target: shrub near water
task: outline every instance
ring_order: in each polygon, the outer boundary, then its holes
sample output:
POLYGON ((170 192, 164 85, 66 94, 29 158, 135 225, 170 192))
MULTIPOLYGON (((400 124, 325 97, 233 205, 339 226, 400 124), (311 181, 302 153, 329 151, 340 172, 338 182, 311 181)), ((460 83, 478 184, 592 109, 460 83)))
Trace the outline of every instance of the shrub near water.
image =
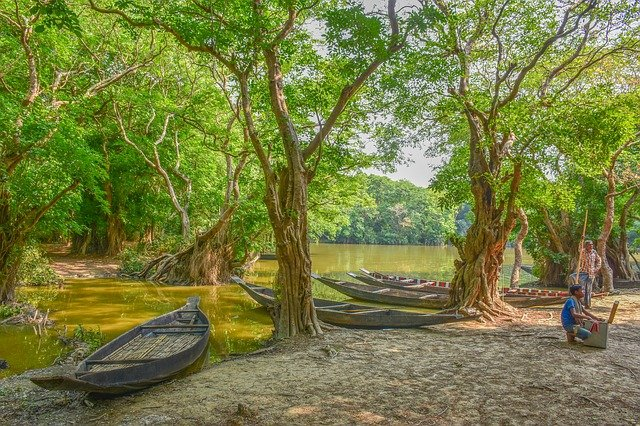
POLYGON ((0 305, 0 320, 18 315, 21 311, 20 307, 16 305, 0 305))
POLYGON ((18 273, 18 280, 21 284, 38 286, 43 285, 52 285, 61 283, 62 279, 51 267, 47 258, 42 254, 41 250, 34 246, 27 246, 22 253, 22 261, 18 273))
POLYGON ((98 326, 96 329, 86 328, 80 323, 74 330, 73 334, 73 338, 81 341, 87 344, 90 352, 93 352, 100 347, 101 347, 104 341, 104 335, 98 326))
POLYGON ((20 288, 17 289, 17 298, 19 302, 27 304, 39 309, 46 309, 57 297, 60 291, 58 287, 54 286, 49 286, 45 287, 41 287, 36 289, 20 288))
POLYGON ((118 257, 121 263, 120 265, 120 269, 123 273, 127 274, 131 274, 136 273, 141 271, 145 263, 145 257, 141 253, 134 249, 130 248, 125 248, 118 257))
POLYGON ((120 270, 126 274, 134 274, 140 272, 148 261, 160 255, 167 253, 175 253, 185 248, 190 243, 177 236, 168 235, 157 238, 150 244, 138 243, 135 247, 125 248, 118 257, 121 263, 120 270))

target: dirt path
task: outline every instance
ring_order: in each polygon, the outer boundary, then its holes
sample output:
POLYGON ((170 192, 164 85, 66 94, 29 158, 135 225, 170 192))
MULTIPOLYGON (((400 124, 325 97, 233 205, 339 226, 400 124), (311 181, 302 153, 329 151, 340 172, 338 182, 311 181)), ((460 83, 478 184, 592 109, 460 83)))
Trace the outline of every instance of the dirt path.
POLYGON ((97 278, 117 276, 120 263, 119 260, 112 257, 85 255, 75 255, 69 253, 69 247, 62 245, 44 245, 43 248, 49 257, 51 266, 57 274, 65 278, 78 277, 95 277, 97 278))
POLYGON ((0 424, 263 424, 515 424, 637 424, 640 420, 640 321, 637 314, 640 304, 640 291, 631 290, 595 302, 594 312, 605 317, 614 299, 622 302, 609 336, 609 348, 605 350, 565 342, 558 321, 560 308, 522 310, 522 318, 511 323, 449 325, 415 330, 373 331, 332 330, 321 338, 295 339, 282 343, 260 354, 237 358, 211 366, 196 374, 131 395, 110 400, 97 400, 74 392, 49 392, 32 385, 28 379, 34 372, 0 381, 0 424))

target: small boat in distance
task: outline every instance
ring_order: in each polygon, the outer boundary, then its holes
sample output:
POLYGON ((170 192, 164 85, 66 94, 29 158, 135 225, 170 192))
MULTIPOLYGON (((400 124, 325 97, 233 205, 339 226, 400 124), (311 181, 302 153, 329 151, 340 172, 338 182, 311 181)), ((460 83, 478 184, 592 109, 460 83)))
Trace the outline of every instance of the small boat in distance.
POLYGON ((100 348, 80 363, 72 376, 50 376, 32 377, 31 381, 39 386, 51 390, 74 390, 100 394, 122 394, 142 389, 173 377, 183 372, 205 356, 209 338, 210 326, 209 320, 199 308, 199 297, 189 297, 184 307, 155 318, 126 332, 100 348))
MULTIPOLYGON (((430 314, 423 314, 383 308, 378 308, 314 298, 314 302, 318 318, 327 323, 344 327, 373 329, 396 328, 411 328, 464 321, 476 318, 475 316, 466 316, 451 312, 430 314)), ((272 289, 250 284, 237 277, 232 277, 233 281, 242 287, 248 294, 252 298, 261 305, 265 307, 273 306, 274 300, 274 294, 272 289)))

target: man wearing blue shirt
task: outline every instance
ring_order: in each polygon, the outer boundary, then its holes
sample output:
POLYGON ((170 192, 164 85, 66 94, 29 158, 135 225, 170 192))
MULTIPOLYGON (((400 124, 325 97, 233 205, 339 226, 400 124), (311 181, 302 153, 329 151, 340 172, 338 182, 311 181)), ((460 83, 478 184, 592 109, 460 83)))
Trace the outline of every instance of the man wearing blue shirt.
POLYGON ((595 321, 605 321, 588 312, 582 305, 581 300, 584 296, 584 288, 580 285, 574 285, 570 287, 571 297, 566 301, 561 314, 561 322, 563 327, 567 333, 567 338, 569 342, 574 342, 576 336, 582 340, 586 339, 592 334, 583 327, 583 320, 591 319, 595 321))

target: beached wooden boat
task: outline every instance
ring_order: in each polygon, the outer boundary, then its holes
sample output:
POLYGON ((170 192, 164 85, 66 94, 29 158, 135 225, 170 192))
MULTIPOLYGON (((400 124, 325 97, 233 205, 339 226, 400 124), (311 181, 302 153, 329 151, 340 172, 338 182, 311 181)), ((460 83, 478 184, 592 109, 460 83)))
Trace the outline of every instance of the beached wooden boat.
MULTIPOLYGON (((420 278, 413 278, 396 275, 390 275, 377 272, 371 272, 365 269, 361 268, 362 274, 347 272, 348 275, 365 283, 376 286, 394 288, 431 293, 436 293, 447 294, 450 290, 450 283, 443 281, 428 280, 420 278)), ((517 296, 523 296, 535 298, 548 297, 569 297, 568 291, 537 288, 502 288, 501 291, 507 301, 514 297, 522 299, 517 296)), ((598 297, 605 295, 604 293, 598 293, 593 296, 598 297)))
MULTIPOLYGON (((442 294, 430 293, 406 289, 400 289, 385 287, 377 287, 369 285, 336 280, 320 276, 312 275, 315 279, 342 293, 358 299, 396 305, 439 309, 444 307, 448 301, 448 295, 442 294)), ((514 307, 528 307, 561 304, 567 299, 567 296, 539 296, 523 295, 513 294, 503 299, 514 307)))
POLYGON ((375 286, 420 291, 431 293, 448 294, 450 289, 450 284, 449 282, 406 277, 394 275, 389 275, 376 272, 371 272, 361 267, 362 274, 347 272, 348 275, 366 284, 375 286))
POLYGON ((208 319, 198 306, 200 297, 190 297, 184 307, 155 318, 126 332, 105 345, 81 362, 72 376, 48 376, 31 378, 32 382, 44 388, 52 390, 75 390, 101 394, 118 394, 127 393, 147 387, 173 377, 189 368, 205 356, 209 338, 210 324, 208 319))
MULTIPOLYGON (((463 321, 475 318, 452 313, 423 314, 383 308, 375 308, 343 302, 339 302, 314 298, 314 302, 318 318, 322 321, 343 327, 376 329, 387 328, 411 328, 463 321)), ((272 306, 274 302, 274 295, 272 289, 250 284, 237 277, 232 277, 233 281, 238 284, 259 304, 266 307, 272 306)))
POLYGON ((440 309, 444 308, 448 301, 448 295, 420 292, 384 287, 376 287, 369 285, 337 280, 312 274, 313 278, 334 289, 353 298, 375 302, 398 305, 434 309, 440 309))

